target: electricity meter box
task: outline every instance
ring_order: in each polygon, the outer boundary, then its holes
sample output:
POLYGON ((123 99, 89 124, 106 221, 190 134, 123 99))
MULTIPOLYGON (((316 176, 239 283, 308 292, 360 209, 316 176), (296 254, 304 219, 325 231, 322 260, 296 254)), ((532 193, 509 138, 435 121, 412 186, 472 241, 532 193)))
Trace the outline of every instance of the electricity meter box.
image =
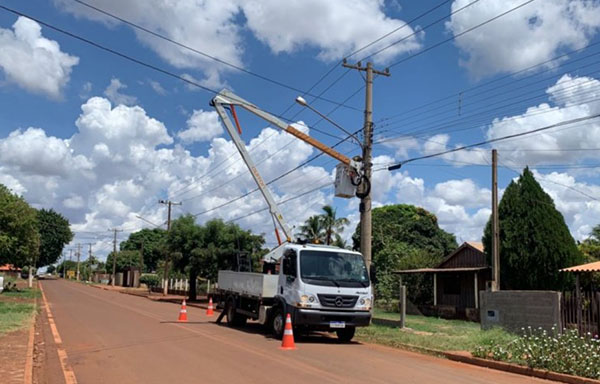
POLYGON ((352 182, 352 178, 351 171, 350 167, 345 164, 341 163, 336 166, 335 187, 335 196, 345 198, 351 198, 355 196, 356 190, 356 186, 352 182))

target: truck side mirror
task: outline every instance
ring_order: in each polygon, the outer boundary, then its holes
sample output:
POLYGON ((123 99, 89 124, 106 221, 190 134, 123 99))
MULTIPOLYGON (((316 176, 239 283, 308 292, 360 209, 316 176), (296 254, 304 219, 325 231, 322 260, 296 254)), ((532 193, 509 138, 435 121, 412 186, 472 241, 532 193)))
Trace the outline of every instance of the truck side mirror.
POLYGON ((372 284, 376 284, 377 282, 376 267, 372 264, 371 264, 369 272, 369 277, 372 284))

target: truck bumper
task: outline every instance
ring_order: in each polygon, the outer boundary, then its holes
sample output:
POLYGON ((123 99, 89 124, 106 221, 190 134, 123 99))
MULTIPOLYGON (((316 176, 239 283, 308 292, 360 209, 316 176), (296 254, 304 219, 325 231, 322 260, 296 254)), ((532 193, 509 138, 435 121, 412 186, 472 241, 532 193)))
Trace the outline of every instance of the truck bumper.
POLYGON ((354 327, 369 326, 371 319, 371 312, 367 311, 331 311, 310 309, 294 308, 293 313, 293 324, 297 327, 304 327, 321 330, 331 330, 330 326, 331 322, 345 322, 345 327, 354 327))

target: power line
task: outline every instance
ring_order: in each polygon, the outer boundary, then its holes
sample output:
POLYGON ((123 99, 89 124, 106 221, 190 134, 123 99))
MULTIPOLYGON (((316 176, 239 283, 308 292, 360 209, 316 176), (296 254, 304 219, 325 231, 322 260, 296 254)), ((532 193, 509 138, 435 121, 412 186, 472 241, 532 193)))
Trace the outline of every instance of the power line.
POLYGON ((425 30, 426 30, 453 15, 462 11, 479 2, 481 0, 475 0, 462 7, 457 9, 427 25, 404 37, 372 53, 360 60, 360 61, 364 61, 372 57, 377 55, 386 50, 408 39, 415 36, 425 30))
POLYGON ((388 167, 388 170, 393 170, 398 169, 403 165, 410 162, 436 157, 474 147, 476 147, 491 143, 527 135, 538 132, 562 126, 597 118, 600 117, 600 114, 595 114, 584 117, 563 121, 558 123, 535 129, 488 140, 472 144, 459 147, 436 153, 413 158, 408 159, 388 167))
MULTIPOLYGON (((394 119, 395 117, 402 116, 408 113, 422 109, 435 104, 458 96, 461 94, 465 94, 472 91, 513 77, 522 73, 529 72, 538 67, 557 61, 566 57, 583 51, 587 49, 600 44, 600 41, 591 43, 579 49, 573 50, 559 55, 552 58, 530 66, 512 72, 505 75, 477 85, 469 88, 463 89, 454 93, 426 103, 378 120, 377 122, 381 123, 385 121, 394 119)), ((565 64, 569 62, 566 60, 565 64)), ((496 87, 491 90, 497 89, 496 87)))
MULTIPOLYGON (((299 198, 317 191, 334 184, 331 182, 328 183, 309 190, 302 193, 277 202, 278 205, 282 205, 299 198)), ((266 207, 265 208, 253 211, 247 214, 228 220, 228 222, 231 222, 243 219, 248 217, 268 210, 270 208, 266 207)))
MULTIPOLYGON (((543 179, 545 180, 539 180, 540 182, 545 183, 549 183, 561 186, 571 190, 584 196, 596 201, 600 201, 600 199, 597 198, 588 194, 588 193, 582 191, 574 187, 564 184, 550 180, 543 179)), ((504 165, 503 167, 509 170, 518 174, 519 175, 521 175, 521 173, 509 167, 504 165)))
POLYGON ((527 0, 527 1, 500 14, 477 25, 467 29, 458 34, 454 35, 447 39, 441 41, 423 50, 408 56, 394 63, 389 66, 390 68, 405 62, 411 59, 421 55, 438 47, 446 43, 462 36, 473 31, 494 21, 502 17, 519 9, 536 0, 527 0))
MULTIPOLYGON (((290 85, 255 72, 246 69, 237 65, 204 52, 177 41, 159 33, 144 27, 131 21, 99 8, 81 0, 72 0, 88 8, 112 18, 151 35, 193 52, 207 58, 252 76, 290 90, 306 94, 317 99, 330 103, 339 105, 339 103, 333 100, 314 95, 290 85)), ((348 106, 343 106, 348 108, 355 109, 354 107, 348 106)))
MULTIPOLYGON (((485 101, 522 89, 557 78, 559 78, 565 75, 600 63, 600 61, 596 61, 572 69, 563 71, 541 79, 501 92, 495 92, 484 98, 477 98, 470 104, 465 103, 466 98, 461 94, 458 98, 460 105, 460 114, 468 107, 479 104, 485 101)), ((427 117, 423 118, 424 111, 420 111, 410 115, 406 115, 401 118, 387 119, 390 121, 379 126, 382 128, 392 125, 391 121, 394 121, 394 125, 402 124, 404 126, 408 123, 409 125, 421 121, 430 119, 434 117, 443 115, 451 112, 456 111, 456 101, 451 101, 435 108, 431 108, 427 110, 427 117), (432 115, 431 112, 439 111, 432 115), (443 107, 451 107, 445 109, 443 107), (416 121, 410 121, 416 119, 416 121)), ((486 90, 470 95, 470 98, 490 93, 499 89, 539 75, 541 73, 537 73, 530 76, 523 77, 495 88, 486 90)), ((535 92, 542 90, 545 97, 547 94, 548 85, 525 93, 520 96, 535 92)), ((579 77, 584 76, 588 77, 599 72, 598 70, 579 75, 579 77)), ((586 58, 593 56, 600 55, 600 51, 585 57, 586 58)), ((386 131, 393 130, 388 128, 386 131)), ((567 64, 572 64, 574 61, 567 64)))
MULTIPOLYGON (((424 12, 418 15, 414 18, 380 37, 357 49, 344 57, 348 59, 358 53, 368 48, 389 36, 413 23, 414 22, 428 15, 447 3, 449 2, 449 0, 445 0, 424 12)), ((312 91, 312 90, 326 78, 337 68, 344 62, 340 60, 333 65, 309 88, 308 92, 312 91)), ((324 90, 318 95, 321 96, 330 89, 345 76, 350 71, 348 70, 335 80, 324 90)), ((296 103, 291 103, 282 114, 287 113, 296 103)), ((304 110, 300 109, 294 116, 296 116, 304 110)), ((343 101, 341 105, 345 105, 346 101, 343 101)), ((304 94, 301 96, 305 96, 308 94, 304 94)))
MULTIPOLYGON (((524 101, 529 101, 545 97, 545 95, 538 95, 506 104, 499 107, 489 109, 446 122, 442 122, 445 119, 439 119, 433 123, 441 122, 443 123, 435 125, 422 125, 415 127, 420 129, 415 129, 407 131, 399 135, 386 137, 375 141, 375 144, 379 144, 392 141, 400 141, 404 138, 418 138, 426 134, 431 134, 434 132, 442 132, 447 133, 467 130, 481 128, 481 123, 487 123, 489 119, 488 115, 493 114, 497 114, 501 111, 508 114, 512 109, 506 111, 505 107, 519 106, 524 101), (447 129, 449 128, 465 124, 466 123, 475 123, 476 125, 454 129, 447 129), (477 116, 481 116, 479 118, 471 119, 477 116)), ((525 117, 530 117, 556 112, 553 108, 539 109, 535 112, 529 112, 525 117)), ((599 100, 599 97, 594 97, 592 99, 580 100, 578 104, 569 105, 562 107, 562 110, 579 107, 584 104, 599 100)), ((591 93, 595 96, 598 90, 593 89, 574 93, 573 95, 580 96, 591 93)), ((500 122, 504 123, 524 117, 523 115, 517 115, 505 118, 500 122)))

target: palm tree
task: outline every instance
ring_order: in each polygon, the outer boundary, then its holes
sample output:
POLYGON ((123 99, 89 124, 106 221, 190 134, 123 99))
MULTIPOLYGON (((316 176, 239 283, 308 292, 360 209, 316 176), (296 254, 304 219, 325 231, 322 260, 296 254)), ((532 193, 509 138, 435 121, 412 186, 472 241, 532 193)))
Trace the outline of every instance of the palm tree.
POLYGON ((336 209, 335 209, 329 205, 325 205, 323 208, 324 214, 320 215, 325 233, 325 242, 327 245, 331 245, 334 239, 339 233, 343 231, 344 227, 349 224, 349 220, 345 218, 338 218, 336 215, 336 209))
POLYGON ((300 226, 300 231, 298 236, 309 242, 314 243, 318 243, 322 242, 324 237, 324 233, 323 222, 321 216, 316 215, 308 218, 303 225, 300 226))

